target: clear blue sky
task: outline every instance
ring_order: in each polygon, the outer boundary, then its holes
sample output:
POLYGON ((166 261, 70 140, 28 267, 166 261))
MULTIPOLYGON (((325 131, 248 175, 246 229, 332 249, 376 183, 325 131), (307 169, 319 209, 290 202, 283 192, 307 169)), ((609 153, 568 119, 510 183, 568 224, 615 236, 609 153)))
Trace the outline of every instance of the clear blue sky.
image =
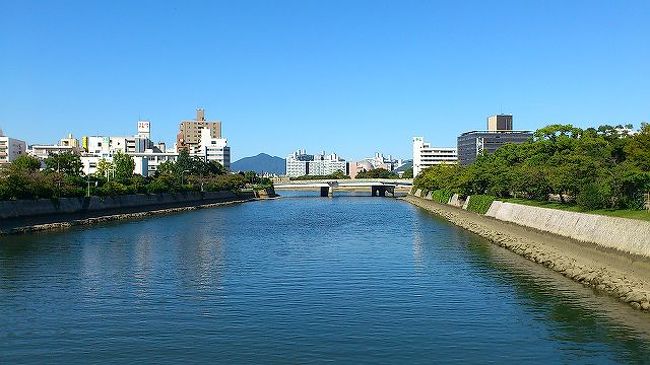
POLYGON ((581 126, 605 123, 639 123, 650 119, 650 1, 356 1, 352 0, 332 1, 54 1, 0 0, 0 126, 7 134, 34 143, 54 143, 67 132, 82 135, 134 135, 138 117, 151 120, 154 139, 173 142, 179 120, 193 117, 195 107, 205 107, 208 118, 222 119, 224 135, 229 139, 234 159, 263 152, 283 156, 296 149, 337 151, 343 157, 356 159, 381 151, 410 159, 412 136, 420 135, 436 145, 454 146, 459 132, 484 128, 486 116, 501 112, 513 114, 516 129, 534 129, 549 123, 570 123, 581 126))

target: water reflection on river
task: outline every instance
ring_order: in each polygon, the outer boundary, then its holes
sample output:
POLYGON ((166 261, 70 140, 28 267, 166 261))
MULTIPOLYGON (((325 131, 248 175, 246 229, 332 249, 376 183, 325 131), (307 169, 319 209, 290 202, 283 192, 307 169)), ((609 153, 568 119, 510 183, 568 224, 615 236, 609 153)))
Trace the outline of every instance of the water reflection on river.
POLYGON ((636 311, 506 251, 401 201, 340 194, 332 199, 316 197, 315 193, 286 194, 288 198, 65 231, 0 238, 0 363, 119 363, 134 362, 177 363, 186 360, 207 363, 277 362, 281 363, 338 362, 368 363, 495 362, 558 362, 569 363, 644 362, 650 359, 650 315, 636 311))

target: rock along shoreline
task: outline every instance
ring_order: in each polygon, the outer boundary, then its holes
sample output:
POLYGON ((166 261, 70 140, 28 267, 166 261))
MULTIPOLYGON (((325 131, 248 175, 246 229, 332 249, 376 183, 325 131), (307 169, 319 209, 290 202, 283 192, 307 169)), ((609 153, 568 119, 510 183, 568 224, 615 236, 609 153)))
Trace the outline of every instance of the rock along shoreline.
POLYGON ((611 295, 639 310, 650 311, 650 260, 608 250, 560 236, 531 229, 511 223, 505 222, 454 207, 412 196, 408 196, 401 199, 441 217, 456 225, 481 236, 500 246, 541 265, 560 273, 564 276, 597 290, 611 295))
POLYGON ((213 203, 202 204, 179 207, 156 209, 145 211, 129 213, 122 213, 79 219, 74 219, 60 222, 28 225, 13 228, 5 230, 0 230, 0 237, 8 235, 19 234, 34 232, 47 231, 64 230, 76 226, 84 226, 115 221, 139 219, 147 217, 164 215, 181 212, 238 204, 260 200, 267 200, 273 198, 245 198, 213 203))

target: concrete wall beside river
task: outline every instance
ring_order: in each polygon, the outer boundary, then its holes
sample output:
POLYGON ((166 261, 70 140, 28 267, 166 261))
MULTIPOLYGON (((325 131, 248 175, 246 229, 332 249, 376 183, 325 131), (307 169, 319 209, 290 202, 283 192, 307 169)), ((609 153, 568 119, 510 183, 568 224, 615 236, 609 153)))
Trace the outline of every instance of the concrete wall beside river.
POLYGON ((636 255, 650 257, 650 222, 637 220, 566 211, 494 201, 485 215, 504 221, 510 222, 581 241, 593 243, 603 247, 609 248, 636 255))
POLYGON ((160 207, 178 206, 208 203, 238 199, 237 195, 229 191, 221 192, 193 192, 157 194, 153 195, 139 194, 110 197, 64 198, 53 200, 48 199, 30 200, 0 201, 0 219, 17 219, 26 217, 99 212, 108 211, 141 209, 145 210, 160 207))

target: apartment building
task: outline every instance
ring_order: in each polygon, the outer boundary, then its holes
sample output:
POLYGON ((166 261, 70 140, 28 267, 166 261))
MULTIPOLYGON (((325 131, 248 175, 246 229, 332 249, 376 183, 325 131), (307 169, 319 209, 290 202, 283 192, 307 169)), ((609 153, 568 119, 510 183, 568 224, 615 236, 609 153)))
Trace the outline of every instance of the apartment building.
POLYGON ((423 137, 413 137, 413 177, 417 176, 424 169, 435 165, 446 164, 458 164, 458 158, 457 149, 452 147, 433 147, 425 141, 423 137))
POLYGON ((10 163, 16 159, 20 155, 26 153, 26 144, 24 141, 8 137, 3 134, 2 130, 0 130, 0 164, 5 164, 10 163))
POLYGON ((201 143, 201 131, 206 128, 210 131, 211 138, 218 139, 222 138, 221 121, 217 120, 210 121, 206 120, 204 109, 200 108, 196 110, 196 116, 195 120, 184 120, 179 123, 179 131, 177 135, 177 148, 178 150, 196 147, 201 143))
POLYGON ((298 150, 287 156, 286 161, 286 175, 289 177, 296 177, 308 175, 329 175, 340 171, 347 175, 347 163, 344 159, 339 157, 336 153, 327 154, 323 151, 322 153, 314 155, 307 154, 305 150, 298 150))

